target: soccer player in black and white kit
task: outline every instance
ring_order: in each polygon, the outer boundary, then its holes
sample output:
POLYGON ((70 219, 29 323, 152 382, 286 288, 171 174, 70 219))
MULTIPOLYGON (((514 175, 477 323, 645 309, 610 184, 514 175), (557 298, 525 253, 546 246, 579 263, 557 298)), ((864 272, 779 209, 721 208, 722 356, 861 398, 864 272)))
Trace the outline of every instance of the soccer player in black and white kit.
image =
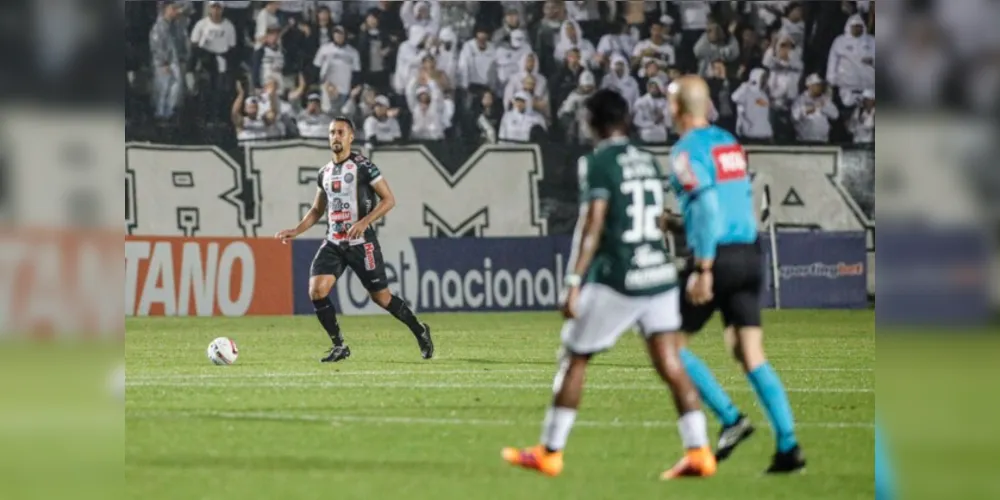
POLYGON ((389 291, 383 257, 373 226, 395 206, 395 198, 386 181, 376 166, 367 157, 350 151, 355 134, 352 122, 344 117, 337 117, 329 125, 329 141, 334 158, 319 170, 316 195, 310 210, 295 228, 280 231, 274 236, 286 243, 314 226, 326 213, 328 221, 327 237, 312 261, 309 292, 318 318, 334 345, 321 362, 335 362, 348 358, 351 353, 343 338, 329 294, 336 281, 348 267, 352 269, 375 302, 408 327, 416 339, 424 359, 433 358, 434 349, 429 326, 419 321, 404 300, 389 291))

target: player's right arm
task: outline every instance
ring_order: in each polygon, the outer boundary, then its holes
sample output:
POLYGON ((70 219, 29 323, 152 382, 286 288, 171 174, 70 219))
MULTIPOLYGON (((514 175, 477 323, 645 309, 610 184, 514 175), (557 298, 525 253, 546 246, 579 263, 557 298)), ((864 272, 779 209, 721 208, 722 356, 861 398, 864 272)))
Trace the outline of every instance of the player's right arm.
POLYGON ((325 191, 321 188, 317 188, 317 192, 312 205, 303 218, 295 228, 283 230, 276 233, 275 238, 281 240, 284 244, 308 230, 321 220, 327 206, 327 200, 325 191))

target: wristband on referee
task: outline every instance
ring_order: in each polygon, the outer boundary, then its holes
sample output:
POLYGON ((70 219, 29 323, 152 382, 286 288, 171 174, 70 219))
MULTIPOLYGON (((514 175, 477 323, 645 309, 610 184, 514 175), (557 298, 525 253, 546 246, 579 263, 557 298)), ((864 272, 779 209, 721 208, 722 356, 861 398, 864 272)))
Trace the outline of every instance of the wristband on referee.
POLYGON ((577 287, 581 285, 582 281, 581 275, 574 274, 569 274, 564 277, 564 285, 569 288, 577 287))

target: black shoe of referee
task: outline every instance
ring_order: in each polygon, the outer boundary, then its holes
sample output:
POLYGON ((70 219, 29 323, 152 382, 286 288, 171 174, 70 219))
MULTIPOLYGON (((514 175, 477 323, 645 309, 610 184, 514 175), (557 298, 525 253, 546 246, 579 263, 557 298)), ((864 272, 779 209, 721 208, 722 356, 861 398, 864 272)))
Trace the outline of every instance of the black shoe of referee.
POLYGON ((773 458, 772 463, 765 473, 769 474, 786 474, 796 472, 802 470, 806 467, 806 461, 799 446, 796 446, 789 451, 776 453, 773 458))

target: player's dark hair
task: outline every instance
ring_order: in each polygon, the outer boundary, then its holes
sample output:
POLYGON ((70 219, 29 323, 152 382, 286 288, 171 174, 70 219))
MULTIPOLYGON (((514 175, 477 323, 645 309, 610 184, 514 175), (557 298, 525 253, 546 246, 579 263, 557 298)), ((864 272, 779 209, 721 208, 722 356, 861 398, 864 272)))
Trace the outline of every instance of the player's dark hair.
POLYGON ((629 105, 623 96, 611 89, 603 89, 598 91, 586 101, 586 108, 588 112, 590 128, 602 139, 610 136, 613 131, 627 132, 629 121, 629 105))
POLYGON ((347 124, 352 133, 356 131, 352 120, 348 116, 340 115, 333 118, 333 122, 342 122, 347 124))

